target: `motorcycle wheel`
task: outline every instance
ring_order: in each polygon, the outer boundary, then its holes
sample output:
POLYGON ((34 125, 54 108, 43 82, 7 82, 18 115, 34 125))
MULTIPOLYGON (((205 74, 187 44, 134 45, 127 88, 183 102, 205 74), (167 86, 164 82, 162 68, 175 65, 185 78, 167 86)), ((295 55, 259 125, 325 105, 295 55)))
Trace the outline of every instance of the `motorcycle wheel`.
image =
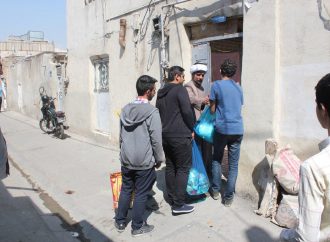
POLYGON ((54 131, 54 127, 51 121, 45 119, 41 119, 39 122, 39 126, 42 131, 48 134, 53 133, 54 131))
POLYGON ((60 139, 64 139, 64 128, 63 124, 60 124, 59 129, 59 137, 60 139))

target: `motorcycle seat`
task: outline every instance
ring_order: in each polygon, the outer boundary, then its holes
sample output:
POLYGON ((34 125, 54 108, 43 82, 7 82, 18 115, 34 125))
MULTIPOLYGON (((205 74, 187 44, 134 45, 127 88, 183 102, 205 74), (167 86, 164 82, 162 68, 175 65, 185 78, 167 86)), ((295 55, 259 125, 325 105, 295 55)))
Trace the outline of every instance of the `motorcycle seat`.
POLYGON ((56 114, 57 117, 65 117, 65 112, 61 111, 57 111, 56 114))

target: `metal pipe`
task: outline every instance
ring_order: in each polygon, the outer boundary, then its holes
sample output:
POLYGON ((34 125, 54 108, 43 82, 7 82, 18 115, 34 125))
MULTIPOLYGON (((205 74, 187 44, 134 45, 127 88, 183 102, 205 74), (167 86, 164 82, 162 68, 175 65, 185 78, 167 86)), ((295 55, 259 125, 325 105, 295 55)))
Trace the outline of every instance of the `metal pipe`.
POLYGON ((169 67, 169 63, 167 59, 166 60, 165 43, 164 25, 164 21, 163 10, 165 7, 172 7, 175 5, 190 1, 192 0, 177 0, 177 2, 165 5, 161 7, 161 13, 160 17, 161 27, 161 60, 160 64, 163 69, 165 69, 169 67))

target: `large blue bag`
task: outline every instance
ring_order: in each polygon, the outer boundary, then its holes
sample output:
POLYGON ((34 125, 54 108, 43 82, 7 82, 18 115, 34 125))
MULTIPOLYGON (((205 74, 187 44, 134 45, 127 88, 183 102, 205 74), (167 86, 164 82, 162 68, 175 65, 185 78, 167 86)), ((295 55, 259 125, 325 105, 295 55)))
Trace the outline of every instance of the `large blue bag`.
POLYGON ((215 114, 212 114, 209 106, 206 106, 204 110, 196 124, 194 128, 195 133, 200 137, 210 143, 213 143, 214 126, 215 118, 215 114))
POLYGON ((187 188, 186 190, 189 195, 199 195, 204 194, 208 192, 209 186, 209 182, 207 174, 204 166, 202 157, 198 147, 195 141, 193 139, 192 148, 192 166, 189 173, 187 188))

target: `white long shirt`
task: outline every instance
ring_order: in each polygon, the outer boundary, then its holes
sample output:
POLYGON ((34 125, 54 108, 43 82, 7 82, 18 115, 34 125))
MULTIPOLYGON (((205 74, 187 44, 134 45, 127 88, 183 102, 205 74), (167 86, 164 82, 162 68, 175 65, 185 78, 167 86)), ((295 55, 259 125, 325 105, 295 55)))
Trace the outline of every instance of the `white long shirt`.
POLYGON ((293 241, 318 242, 330 241, 330 137, 327 138, 319 144, 320 152, 302 163, 300 170, 299 210, 299 216, 298 214, 299 222, 298 227, 293 229, 284 229, 281 234, 281 241, 285 241, 289 242, 293 241))

